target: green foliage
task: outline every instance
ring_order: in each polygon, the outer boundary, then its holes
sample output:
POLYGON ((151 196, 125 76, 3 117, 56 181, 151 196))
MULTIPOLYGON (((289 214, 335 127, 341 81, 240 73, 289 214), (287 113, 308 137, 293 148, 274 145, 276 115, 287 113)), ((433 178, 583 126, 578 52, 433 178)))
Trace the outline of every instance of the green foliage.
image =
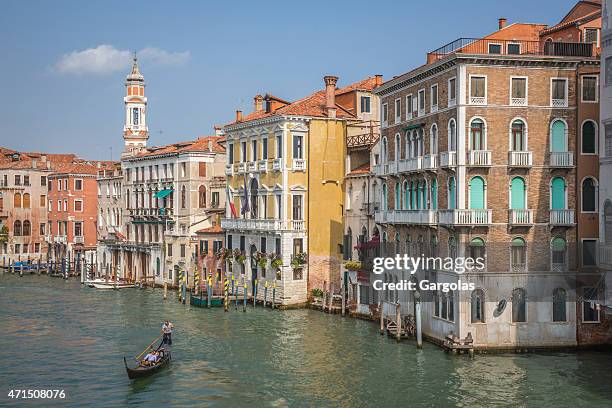
POLYGON ((307 256, 305 252, 301 252, 303 253, 298 253, 294 255, 291 261, 291 265, 293 269, 297 269, 302 267, 306 264, 307 256))
POLYGON ((323 296, 323 292, 322 289, 317 288, 313 288, 311 291, 311 294, 313 298, 319 298, 323 296))

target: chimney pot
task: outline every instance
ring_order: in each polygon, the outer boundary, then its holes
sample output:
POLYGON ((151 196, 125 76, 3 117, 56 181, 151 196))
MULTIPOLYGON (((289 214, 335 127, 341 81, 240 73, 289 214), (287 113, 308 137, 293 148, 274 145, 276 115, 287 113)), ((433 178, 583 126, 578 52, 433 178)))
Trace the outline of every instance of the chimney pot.
POLYGON ((259 95, 256 95, 254 98, 254 110, 257 112, 261 111, 263 108, 263 96, 259 95))
POLYGON ((37 163, 36 159, 32 159, 32 168, 35 169, 36 169, 37 165, 37 163))
POLYGON ((326 104, 327 114, 329 118, 336 118, 336 112, 335 95, 336 85, 339 77, 329 75, 324 77, 326 96, 326 104))
POLYGON ((500 30, 506 27, 507 21, 507 19, 505 18, 499 18, 498 20, 498 24, 499 30, 500 30))
POLYGON ((379 86, 382 85, 383 81, 383 75, 379 74, 376 74, 375 77, 375 86, 379 86))
POLYGON ((212 142, 210 139, 208 142, 208 148, 209 152, 212 152, 213 150, 212 146, 212 142))
POLYGON ((242 111, 240 110, 236 110, 236 122, 241 122, 242 120, 242 111))

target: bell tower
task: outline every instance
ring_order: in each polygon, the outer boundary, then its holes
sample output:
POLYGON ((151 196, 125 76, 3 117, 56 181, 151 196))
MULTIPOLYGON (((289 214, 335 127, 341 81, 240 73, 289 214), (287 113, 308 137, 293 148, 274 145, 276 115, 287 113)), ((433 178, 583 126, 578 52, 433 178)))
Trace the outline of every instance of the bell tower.
POLYGON ((132 69, 130 73, 126 78, 125 87, 126 85, 126 96, 124 97, 125 111, 124 140, 125 147, 122 156, 128 156, 137 153, 145 147, 149 136, 146 118, 146 111, 147 99, 145 96, 145 84, 143 75, 139 71, 136 54, 134 54, 132 69))

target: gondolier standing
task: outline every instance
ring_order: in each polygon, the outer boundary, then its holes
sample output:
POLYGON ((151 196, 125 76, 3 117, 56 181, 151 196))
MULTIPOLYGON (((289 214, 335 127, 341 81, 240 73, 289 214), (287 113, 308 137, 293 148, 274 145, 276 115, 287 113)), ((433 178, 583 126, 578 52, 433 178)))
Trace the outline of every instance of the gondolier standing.
POLYGON ((168 345, 172 345, 172 341, 171 336, 172 334, 173 324, 167 320, 163 323, 162 327, 163 339, 163 343, 167 344, 168 345))

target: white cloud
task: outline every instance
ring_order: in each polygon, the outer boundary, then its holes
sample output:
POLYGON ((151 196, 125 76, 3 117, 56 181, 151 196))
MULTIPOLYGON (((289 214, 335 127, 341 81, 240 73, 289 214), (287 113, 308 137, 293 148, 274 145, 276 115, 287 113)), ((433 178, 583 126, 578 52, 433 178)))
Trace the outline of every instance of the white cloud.
MULTIPOLYGON (((124 71, 128 69, 130 65, 132 57, 132 52, 128 50, 120 50, 110 45, 103 44, 96 47, 87 49, 80 51, 76 51, 63 55, 55 65, 55 68, 58 72, 66 74, 106 74, 118 71, 124 71)), ((175 65, 185 63, 190 57, 190 51, 180 52, 169 52, 165 50, 153 47, 147 47, 137 53, 139 61, 146 64, 163 65, 175 65)))

